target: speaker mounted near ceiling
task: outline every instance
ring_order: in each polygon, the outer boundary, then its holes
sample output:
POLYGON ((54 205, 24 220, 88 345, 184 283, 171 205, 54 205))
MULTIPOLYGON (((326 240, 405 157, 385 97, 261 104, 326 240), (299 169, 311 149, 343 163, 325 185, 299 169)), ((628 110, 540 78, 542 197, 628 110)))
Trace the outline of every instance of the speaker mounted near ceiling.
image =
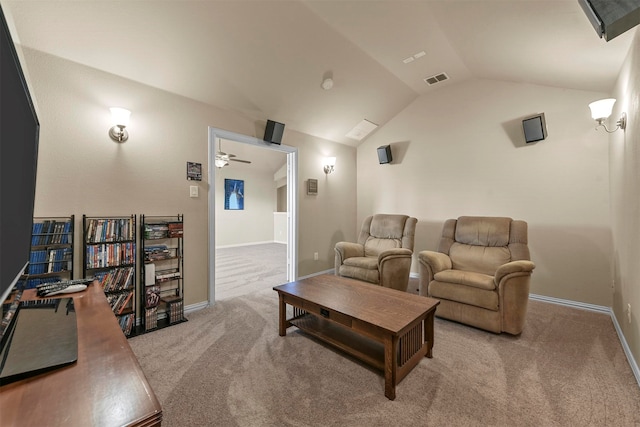
POLYGON ((276 144, 280 145, 281 143, 285 125, 281 123, 271 120, 267 120, 264 137, 263 139, 269 143, 276 144))
POLYGON ((386 164, 392 162, 392 157, 391 146, 389 145, 385 145, 377 148, 378 157, 380 165, 381 164, 386 164))
POLYGON ((533 116, 528 117, 522 120, 523 130, 525 138, 525 143, 531 143, 543 140, 547 137, 547 133, 546 124, 544 113, 540 113, 533 116))

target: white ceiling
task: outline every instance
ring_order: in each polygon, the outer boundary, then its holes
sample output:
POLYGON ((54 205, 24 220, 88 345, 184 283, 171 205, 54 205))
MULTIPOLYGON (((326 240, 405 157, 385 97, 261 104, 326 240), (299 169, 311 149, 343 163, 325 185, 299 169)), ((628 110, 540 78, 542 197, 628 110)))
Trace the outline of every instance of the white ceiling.
POLYGON ((576 0, 431 0, 324 1, 320 0, 202 1, 63 1, 2 1, 2 7, 14 22, 18 41, 22 45, 216 106, 236 111, 256 121, 275 120, 286 124, 287 128, 357 147, 358 143, 344 135, 364 118, 381 126, 419 96, 470 79, 492 79, 593 91, 610 92, 632 40, 632 30, 608 42, 598 38, 576 0), (451 79, 430 87, 422 79, 445 71, 451 79), (320 85, 325 75, 333 75, 334 88, 326 92, 320 85), (402 60, 423 50, 427 54, 406 65, 402 60))

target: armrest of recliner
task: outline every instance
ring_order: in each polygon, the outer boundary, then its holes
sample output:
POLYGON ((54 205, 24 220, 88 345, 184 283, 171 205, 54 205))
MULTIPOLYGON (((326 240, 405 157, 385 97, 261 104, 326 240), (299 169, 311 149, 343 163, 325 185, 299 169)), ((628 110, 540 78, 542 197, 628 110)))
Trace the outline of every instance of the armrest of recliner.
POLYGON ((532 261, 526 260, 518 260, 516 261, 512 261, 502 265, 497 269, 495 274, 494 279, 496 286, 498 286, 501 280, 506 276, 510 274, 517 273, 531 274, 536 265, 532 261))
POLYGON ((403 291, 407 289, 411 266, 413 251, 407 248, 394 248, 385 250, 378 255, 379 284, 384 287, 388 287, 403 291))
POLYGON ((527 260, 519 260, 507 263, 499 267, 494 277, 495 283, 498 288, 499 296, 499 303, 502 320, 501 330, 517 336, 522 332, 526 318, 526 314, 529 296, 530 280, 535 264, 527 260))
POLYGON ((335 244, 336 258, 340 260, 340 266, 345 259, 353 257, 364 257, 364 246, 360 244, 351 242, 339 242, 335 244))
POLYGON ((378 265, 380 265, 384 260, 397 257, 411 257, 413 253, 410 249, 406 248, 392 248, 394 249, 389 249, 382 252, 378 255, 378 265))
POLYGON ((418 253, 418 259, 419 263, 429 267, 431 271, 432 275, 434 275, 440 271, 447 270, 452 268, 452 263, 450 257, 446 254, 438 252, 425 250, 418 253))
POLYGON ((452 263, 450 257, 446 254, 438 252, 425 250, 418 253, 419 281, 419 294, 423 296, 428 296, 428 284, 432 281, 435 274, 441 271, 453 268, 452 267, 452 263))

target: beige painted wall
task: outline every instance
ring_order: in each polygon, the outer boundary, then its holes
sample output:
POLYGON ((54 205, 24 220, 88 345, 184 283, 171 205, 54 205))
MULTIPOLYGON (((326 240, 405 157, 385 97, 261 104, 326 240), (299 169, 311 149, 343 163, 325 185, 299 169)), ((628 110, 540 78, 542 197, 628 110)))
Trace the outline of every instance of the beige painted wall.
POLYGON ((637 364, 640 366, 640 180, 640 32, 636 32, 635 39, 619 76, 613 95, 617 100, 609 124, 609 128, 615 128, 615 123, 622 113, 626 111, 628 124, 625 131, 616 131, 610 135, 608 144, 610 157, 611 209, 613 236, 615 251, 614 268, 615 286, 613 300, 613 310, 637 364), (627 321, 627 305, 631 304, 631 322, 627 321))
MULTIPOLYGON (((220 247, 273 241, 274 234, 273 213, 276 209, 276 184, 272 173, 261 171, 246 165, 238 165, 234 168, 234 163, 221 169, 216 169, 216 247, 220 247), (245 204, 243 210, 224 210, 224 182, 226 178, 244 180, 245 204)), ((281 157, 286 158, 284 152, 281 157)))
MULTIPOLYGON (((208 178, 208 125, 251 136, 264 131, 264 124, 242 116, 30 49, 23 49, 29 76, 29 85, 38 107, 41 131, 35 211, 35 216, 59 216, 73 214, 77 216, 76 278, 81 276, 81 243, 80 223, 82 215, 171 214, 183 213, 185 217, 185 301, 187 305, 206 301, 208 296, 208 178), (119 145, 108 138, 107 132, 110 126, 109 106, 122 106, 131 109, 130 140, 119 145), (199 162, 203 164, 203 181, 198 183, 200 198, 189 198, 189 186, 197 183, 186 180, 186 161, 199 162)), ((338 236, 352 237, 356 233, 353 221, 356 212, 355 187, 355 149, 286 129, 282 144, 299 147, 299 276, 331 268, 333 264, 333 247, 338 236), (338 171, 325 179, 321 164, 325 155, 339 155, 338 171), (306 197, 303 180, 309 177, 319 178, 321 194, 314 198, 306 197), (320 261, 313 261, 313 251, 320 253, 320 261)))
MULTIPOLYGON (((507 216, 528 221, 531 256, 537 266, 532 277, 531 293, 607 306, 612 304, 611 267, 612 239, 609 224, 609 194, 608 147, 606 134, 595 131, 587 104, 593 100, 601 98, 602 94, 496 81, 476 80, 442 88, 418 99, 358 148, 358 221, 375 212, 406 213, 418 218, 415 252, 426 249, 435 250, 444 220, 465 215, 507 216), (521 118, 540 112, 545 112, 549 138, 534 144, 525 144, 521 124, 521 118), (392 144, 393 164, 379 165, 375 148, 385 144, 392 144)), ((415 254, 412 272, 417 272, 415 254)))

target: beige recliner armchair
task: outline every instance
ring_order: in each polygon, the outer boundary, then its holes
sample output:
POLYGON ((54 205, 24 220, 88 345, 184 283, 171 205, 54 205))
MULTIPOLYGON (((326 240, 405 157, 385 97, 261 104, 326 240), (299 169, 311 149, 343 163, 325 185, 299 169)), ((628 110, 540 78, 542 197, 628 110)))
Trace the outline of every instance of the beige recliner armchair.
POLYGON ((449 219, 445 223, 437 252, 421 251, 418 255, 420 280, 419 285, 419 294, 439 299, 440 303, 436 311, 436 316, 456 321, 497 333, 505 332, 516 335, 521 333, 524 326, 529 296, 530 278, 535 265, 530 260, 526 222, 504 217, 476 217, 464 216, 457 219, 449 219))
POLYGON ((335 247, 335 274, 341 276, 348 277, 403 291, 407 289, 411 265, 417 219, 406 215, 376 214, 365 219, 362 226, 357 243, 347 242, 338 242, 335 247))

